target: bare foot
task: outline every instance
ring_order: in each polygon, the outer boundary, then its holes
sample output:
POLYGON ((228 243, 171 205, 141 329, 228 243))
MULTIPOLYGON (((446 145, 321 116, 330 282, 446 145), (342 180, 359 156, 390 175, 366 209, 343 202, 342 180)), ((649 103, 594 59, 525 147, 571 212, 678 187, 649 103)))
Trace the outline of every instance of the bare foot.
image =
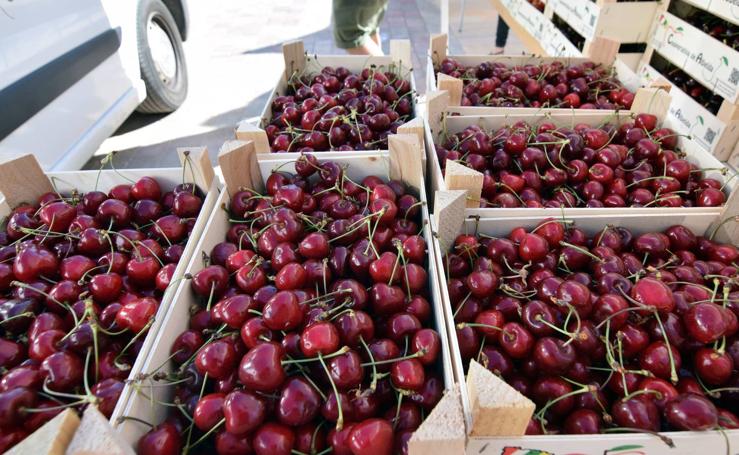
POLYGON ((504 52, 504 48, 502 47, 495 47, 493 51, 492 50, 491 55, 502 55, 504 52))

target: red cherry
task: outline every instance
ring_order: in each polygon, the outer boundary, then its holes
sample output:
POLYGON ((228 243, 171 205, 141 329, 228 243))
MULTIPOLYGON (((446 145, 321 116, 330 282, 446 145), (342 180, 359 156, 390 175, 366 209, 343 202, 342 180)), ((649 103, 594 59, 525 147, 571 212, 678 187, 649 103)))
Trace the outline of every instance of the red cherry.
POLYGON ((393 444, 393 427, 384 419, 373 418, 357 423, 350 432, 349 439, 349 447, 354 455, 388 455, 392 452, 393 444))
POLYGON ((263 423, 266 416, 266 406, 263 400, 251 392, 239 390, 236 390, 226 395, 223 404, 223 411, 226 431, 237 436, 246 435, 263 423))
POLYGON ((286 378, 286 374, 281 364, 283 353, 281 346, 273 342, 266 342, 258 345, 249 350, 246 355, 242 358, 239 368, 239 380, 247 387, 256 391, 269 392, 274 391, 282 385, 286 378))
POLYGON ((253 448, 256 455, 290 455, 295 443, 295 435, 292 429, 286 426, 275 423, 266 423, 258 428, 254 434, 252 442, 253 448))

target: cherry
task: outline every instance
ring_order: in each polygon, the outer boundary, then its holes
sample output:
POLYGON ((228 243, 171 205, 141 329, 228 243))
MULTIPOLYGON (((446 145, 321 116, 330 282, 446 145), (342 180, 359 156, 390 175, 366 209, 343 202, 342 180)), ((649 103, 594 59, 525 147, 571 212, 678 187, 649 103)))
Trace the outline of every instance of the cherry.
POLYGON ((376 455, 391 454, 393 446, 393 428, 387 421, 383 419, 374 418, 365 420, 354 425, 350 433, 348 445, 354 455, 376 455))
POLYGON ((648 307, 652 307, 663 313, 671 312, 675 306, 674 298, 669 287, 661 281, 654 278, 647 277, 638 281, 632 288, 630 293, 632 298, 640 304, 648 307))
POLYGON ((539 368, 546 374, 565 374, 575 360, 575 349, 561 340, 550 337, 543 337, 536 341, 533 351, 533 358, 539 368))
POLYGON ((723 335, 726 330, 726 322, 719 306, 713 303, 704 302, 691 306, 689 310, 683 315, 683 322, 686 331, 690 337, 702 343, 706 344, 717 340, 723 335))
POLYGON ((721 352, 705 347, 697 350, 694 355, 694 368, 699 377, 706 383, 710 385, 721 385, 728 381, 732 374, 734 367, 734 363, 731 356, 725 352, 721 352))
POLYGON ((315 388, 309 382, 302 378, 291 378, 285 384, 282 389, 276 412, 277 416, 281 423, 292 426, 298 426, 306 424, 312 421, 317 415, 321 406, 321 398, 315 388))
POLYGON ((128 329, 135 333, 139 333, 148 327, 157 311, 158 307, 158 302, 153 298, 147 297, 132 301, 122 306, 118 312, 115 319, 117 325, 122 328, 128 329))
POLYGON ((507 322, 502 328, 502 334, 499 340, 500 345, 506 352, 510 356, 515 359, 526 358, 534 347, 535 342, 530 332, 520 324, 516 322, 507 322))
POLYGON ((664 411, 665 418, 670 425, 680 430, 693 431, 698 431, 714 429, 718 424, 718 412, 715 406, 707 398, 697 395, 688 393, 679 395, 666 403, 664 411))
POLYGON ((226 431, 237 436, 249 434, 253 430, 263 423, 266 415, 266 407, 263 400, 251 392, 239 390, 235 390, 227 395, 223 402, 223 411, 226 431))
POLYGON ((300 348, 303 354, 307 357, 317 357, 319 353, 325 355, 335 352, 339 346, 339 332, 334 324, 327 322, 320 322, 310 325, 304 329, 300 337, 300 348))
POLYGON ((250 349, 242 359, 239 368, 239 379, 243 384, 249 388, 257 391, 270 392, 274 391, 282 385, 286 379, 286 375, 281 363, 283 354, 281 346, 273 342, 266 342, 257 345, 250 349))
POLYGON ((290 455, 295 443, 295 435, 293 430, 286 426, 271 422, 261 425, 255 432, 252 441, 253 449, 256 455, 290 455))
POLYGON ((632 398, 622 398, 614 402, 611 408, 611 414, 616 424, 623 427, 641 429, 651 431, 659 431, 661 422, 658 408, 652 399, 644 396, 639 396, 632 398))
POLYGON ((564 421, 564 430, 570 434, 596 434, 601 432, 602 420, 600 415, 596 411, 589 409, 577 409, 570 414, 564 421))
POLYGON ((253 453, 250 437, 246 436, 238 436, 226 431, 217 432, 215 439, 215 450, 220 455, 238 455, 246 453, 253 453))
POLYGON ((197 353, 195 360, 195 366, 201 374, 206 374, 215 379, 223 379, 231 374, 234 369, 237 360, 235 350, 232 343, 222 340, 218 340, 202 347, 197 353))
POLYGON ((44 359, 40 366, 40 370, 45 379, 46 383, 50 389, 61 392, 66 392, 72 390, 75 386, 81 382, 84 369, 83 364, 79 357, 68 352, 55 352, 44 359))

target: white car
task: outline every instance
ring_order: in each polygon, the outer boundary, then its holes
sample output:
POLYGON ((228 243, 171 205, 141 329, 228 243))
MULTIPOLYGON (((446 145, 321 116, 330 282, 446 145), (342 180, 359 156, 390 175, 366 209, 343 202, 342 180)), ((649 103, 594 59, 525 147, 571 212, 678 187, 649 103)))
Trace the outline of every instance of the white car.
POLYGON ((187 36, 188 14, 185 0, 0 0, 0 162, 22 154, 33 153, 47 170, 78 170, 135 109, 145 113, 167 113, 179 108, 187 94, 187 72, 182 42, 187 36))

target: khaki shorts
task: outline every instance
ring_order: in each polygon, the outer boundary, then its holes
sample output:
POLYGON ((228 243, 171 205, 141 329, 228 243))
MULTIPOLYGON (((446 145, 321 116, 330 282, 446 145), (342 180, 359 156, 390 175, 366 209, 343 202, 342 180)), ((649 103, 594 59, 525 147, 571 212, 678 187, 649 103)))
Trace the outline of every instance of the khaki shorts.
POLYGON ((333 19, 334 23, 333 32, 337 47, 344 49, 359 47, 363 45, 366 39, 379 30, 379 26, 387 8, 389 0, 333 0, 333 19))

